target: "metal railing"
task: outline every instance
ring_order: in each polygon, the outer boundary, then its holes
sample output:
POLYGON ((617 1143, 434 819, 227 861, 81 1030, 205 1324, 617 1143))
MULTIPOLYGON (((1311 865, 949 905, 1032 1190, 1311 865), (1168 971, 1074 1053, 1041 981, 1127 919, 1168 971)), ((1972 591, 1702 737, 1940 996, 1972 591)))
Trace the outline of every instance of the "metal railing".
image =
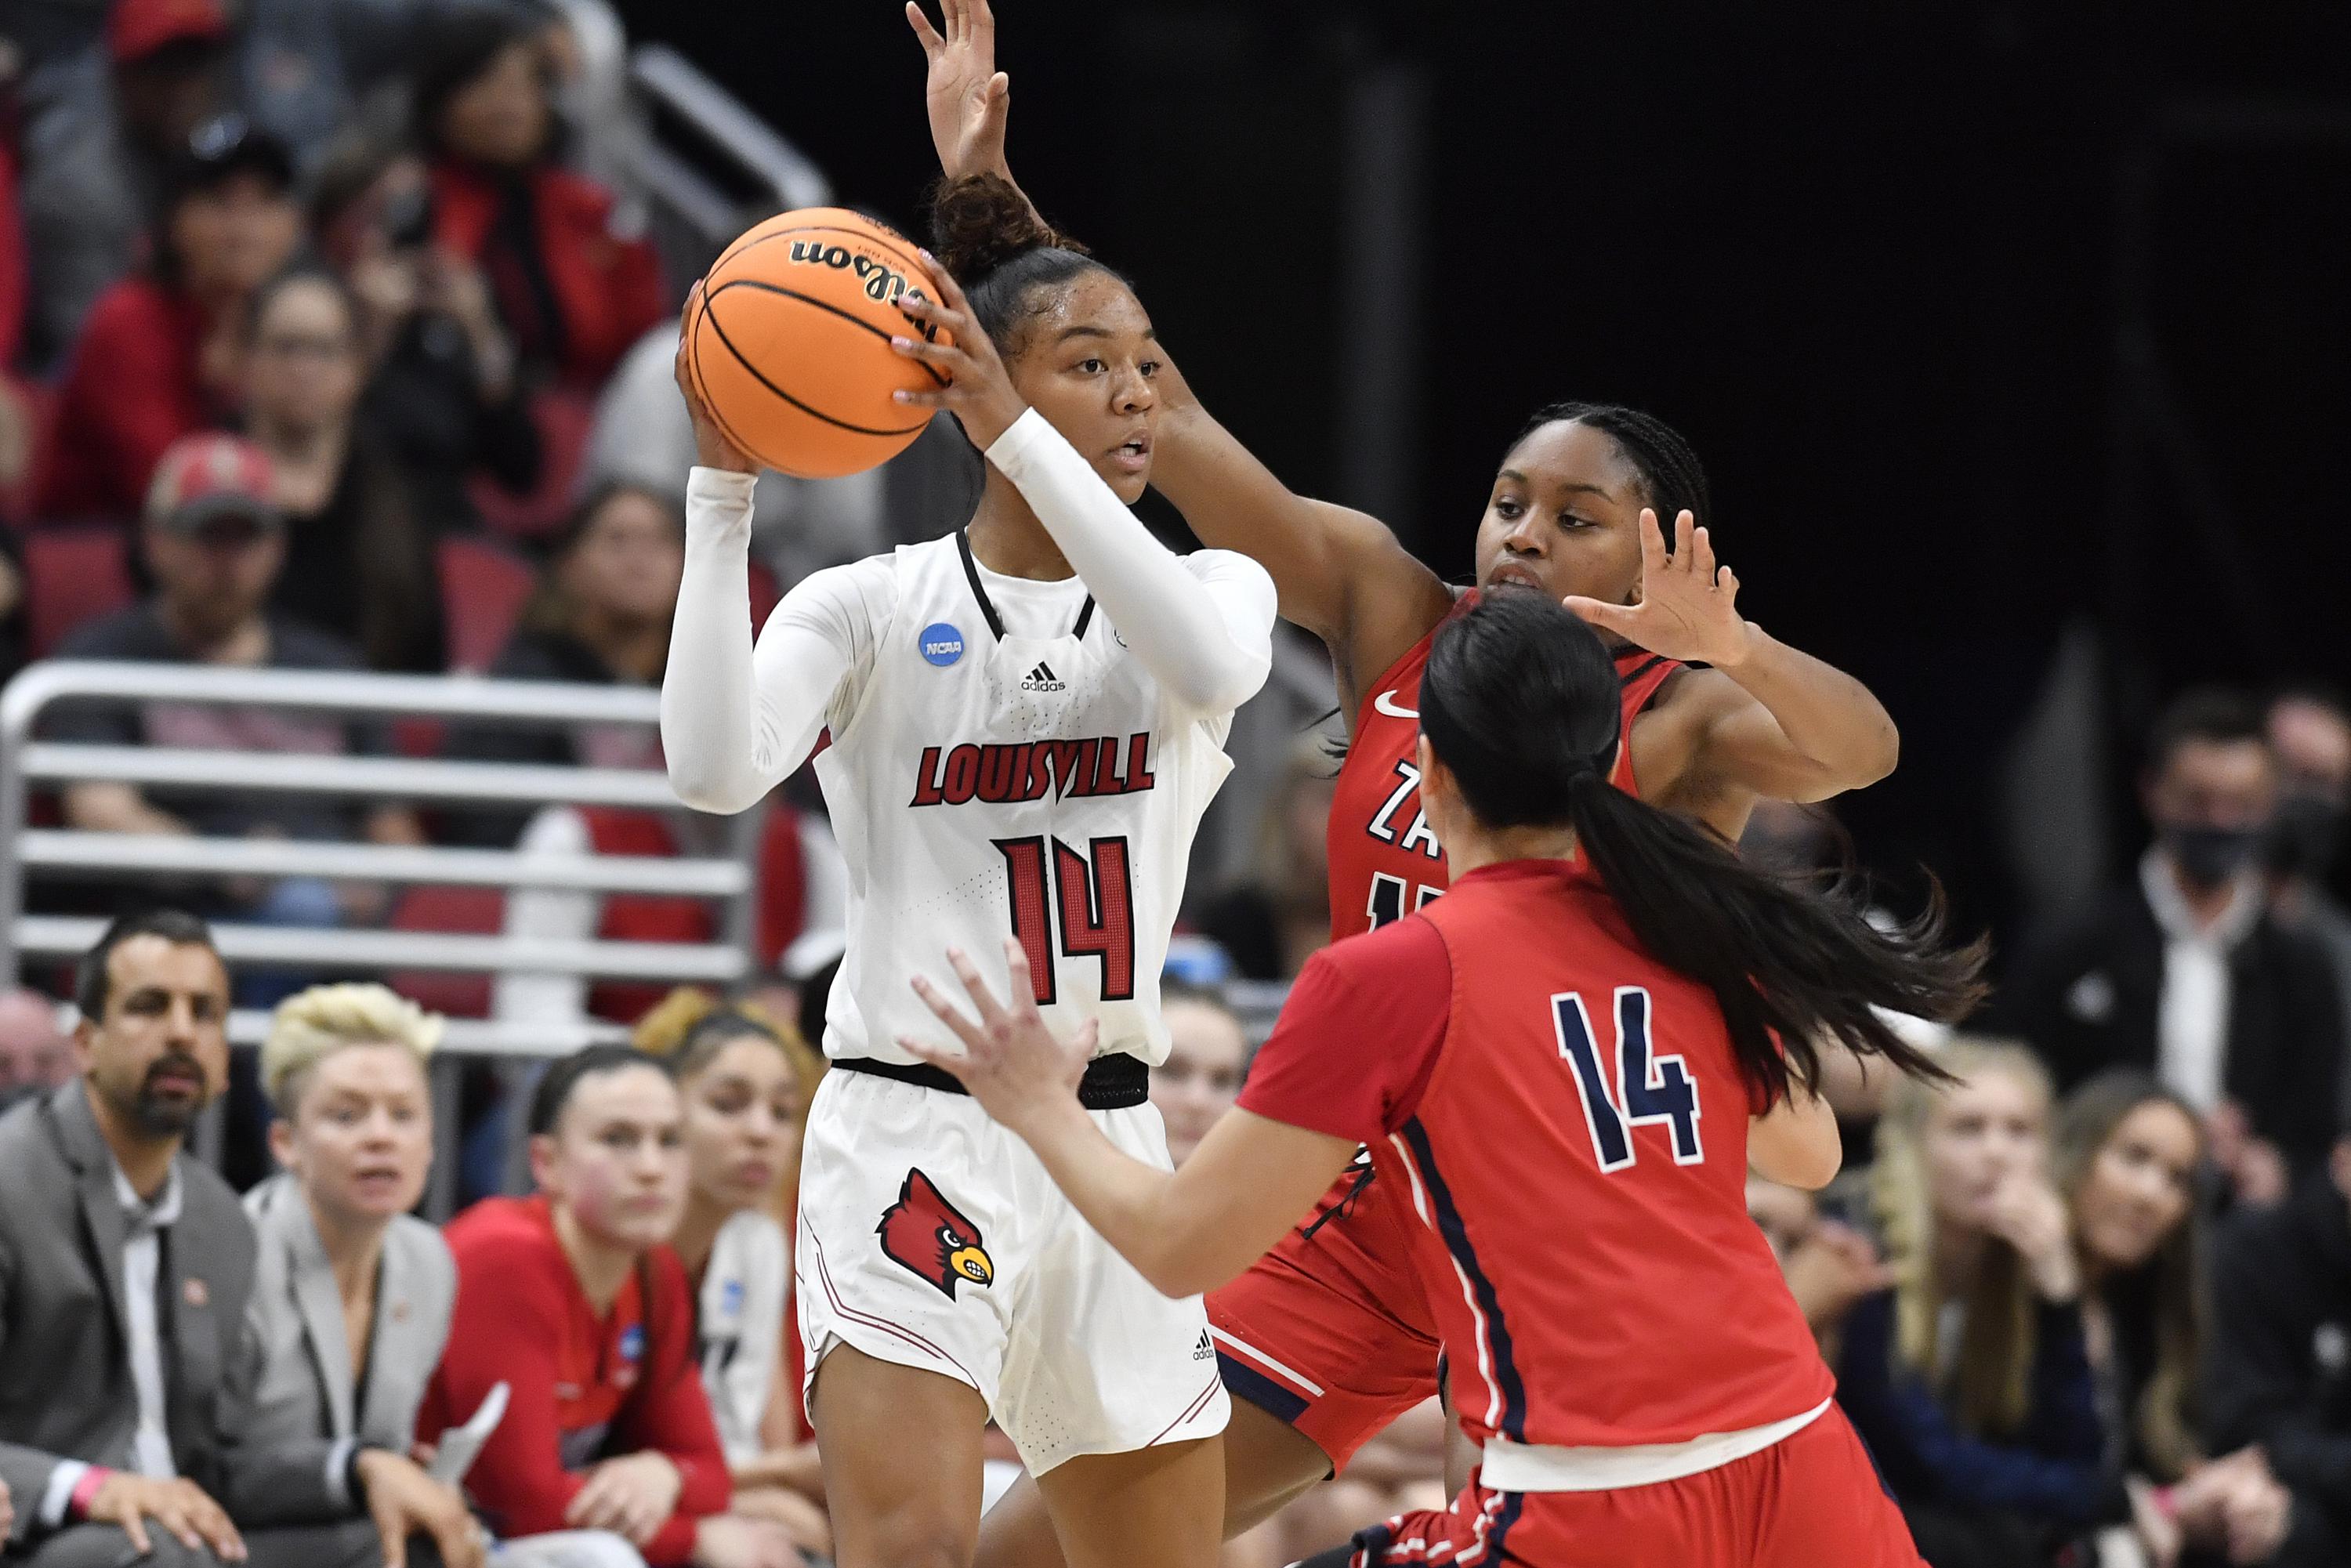
MULTIPOLYGON (((0 693, 0 974, 14 975, 26 958, 68 958, 89 948, 103 925, 98 918, 25 914, 27 876, 106 883, 167 875, 350 880, 396 884, 693 896, 722 904, 717 938, 705 944, 575 940, 384 929, 304 928, 227 922, 214 927, 222 954, 233 965, 480 974, 555 973, 591 979, 731 983, 750 973, 758 908, 752 863, 760 826, 757 810, 727 823, 725 854, 675 859, 323 841, 167 837, 30 827, 27 810, 34 787, 97 781, 232 793, 278 791, 376 800, 517 806, 605 806, 683 812, 662 773, 637 769, 98 745, 34 739, 39 719, 60 702, 169 703, 294 710, 343 718, 411 716, 545 727, 658 724, 659 695, 643 689, 440 677, 58 661, 32 665, 0 693)), ((570 1049, 601 1030, 453 1020, 451 1051, 543 1056, 570 1049)))

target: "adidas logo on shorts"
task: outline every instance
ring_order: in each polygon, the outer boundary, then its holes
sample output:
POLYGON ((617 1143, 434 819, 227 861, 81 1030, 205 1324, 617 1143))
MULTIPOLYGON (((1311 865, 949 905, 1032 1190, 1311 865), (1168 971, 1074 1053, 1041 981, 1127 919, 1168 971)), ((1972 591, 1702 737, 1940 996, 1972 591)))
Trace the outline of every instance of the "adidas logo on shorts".
POLYGON ((1060 692, 1067 689, 1067 684, 1057 677, 1047 664, 1041 661, 1021 680, 1020 686, 1023 691, 1046 692, 1060 692))
POLYGON ((1213 1360, 1216 1354, 1210 1335, 1205 1328, 1200 1334, 1192 1357, 1196 1362, 1213 1360))

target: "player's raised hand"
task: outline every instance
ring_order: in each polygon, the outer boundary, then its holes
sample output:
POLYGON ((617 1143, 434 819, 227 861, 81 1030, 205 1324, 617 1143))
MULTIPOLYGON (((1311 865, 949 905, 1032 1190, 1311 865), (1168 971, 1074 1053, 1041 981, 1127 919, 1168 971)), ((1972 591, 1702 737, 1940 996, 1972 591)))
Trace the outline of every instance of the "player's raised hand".
POLYGON ((956 414, 972 443, 983 452, 1028 409, 991 341, 977 322, 963 289, 926 249, 920 254, 935 297, 927 298, 911 288, 896 301, 900 310, 915 325, 928 329, 923 335, 893 337, 893 348, 900 354, 925 365, 946 382, 935 391, 893 392, 894 401, 908 406, 947 410, 956 414))
POLYGON ((1667 554, 1660 524, 1655 510, 1644 507, 1640 519, 1642 570, 1639 601, 1623 606, 1578 595, 1567 596, 1563 605, 1592 626, 1619 634, 1641 649, 1670 659, 1729 668, 1742 661, 1752 644, 1752 628, 1736 610, 1738 580, 1730 569, 1718 565, 1708 532, 1686 508, 1677 517, 1675 549, 1667 554))
POLYGON ((1006 937, 1004 955, 1009 968, 1009 1002, 1000 1003, 969 956, 956 947, 948 950, 949 962, 978 1016, 971 1019, 925 977, 914 977, 912 986, 930 1009, 963 1045, 960 1054, 902 1035, 898 1043, 910 1053, 954 1074, 992 1116, 1018 1133, 1035 1113, 1071 1103, 1098 1042, 1099 1022, 1090 1018, 1066 1043, 1054 1037, 1035 1002, 1027 952, 1016 937, 1006 937))
POLYGON ((674 361, 674 377, 690 413, 696 442, 696 462, 700 466, 756 475, 760 466, 726 436, 710 412, 690 363, 689 346, 695 319, 703 308, 703 284, 698 280, 690 289, 681 313, 679 347, 674 361))
POLYGON ((925 97, 931 131, 943 172, 951 180, 986 172, 1010 179, 1005 154, 1006 120, 1008 109, 1008 75, 995 68, 995 25, 988 0, 942 0, 944 31, 933 26, 916 0, 907 0, 904 13, 927 57, 925 97))

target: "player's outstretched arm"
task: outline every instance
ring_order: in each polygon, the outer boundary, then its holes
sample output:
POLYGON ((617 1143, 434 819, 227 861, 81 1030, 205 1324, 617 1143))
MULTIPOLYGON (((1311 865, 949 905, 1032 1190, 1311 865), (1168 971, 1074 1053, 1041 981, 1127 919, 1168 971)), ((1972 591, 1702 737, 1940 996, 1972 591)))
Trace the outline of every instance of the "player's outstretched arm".
POLYGON ((1676 546, 1669 555, 1656 515, 1645 509, 1642 517, 1643 573, 1640 601, 1625 606, 1572 595, 1564 603, 1580 617, 1659 655, 1712 666, 1687 677, 1692 687, 1636 730, 1635 768, 1646 795, 1671 808, 1743 822, 1746 807, 1757 797, 1810 802, 1872 783, 1892 771, 1898 756, 1898 732, 1883 705, 1856 679, 1768 635, 1737 612, 1738 579, 1714 555, 1708 532, 1686 510, 1676 520, 1676 546))
POLYGON ((893 338, 895 350, 935 370, 945 382, 938 391, 894 394, 909 405, 949 409, 993 465, 1013 483, 1130 648, 1176 701, 1200 714, 1227 714, 1259 691, 1270 667, 1273 593, 1262 570, 1238 556, 1214 559, 1196 570, 1157 541, 1095 471, 1043 416, 1025 404, 956 281, 925 251, 924 258, 939 298, 929 301, 910 291, 898 304, 910 319, 939 329, 935 336, 893 338))
POLYGON ((1356 1144, 1235 1110, 1216 1125, 1180 1173, 1160 1171, 1116 1149, 1081 1105, 1075 1093, 1099 1035, 1091 1019, 1067 1042, 1055 1039, 1034 1002, 1027 955, 1017 938, 1006 938, 1009 1003, 1001 1003, 967 954, 951 949, 949 960, 978 1017, 973 1019, 925 978, 914 977, 914 989, 962 1046, 960 1052, 903 1036, 902 1048, 955 1074, 994 1118, 1022 1136, 1085 1219, 1157 1289, 1172 1298, 1197 1294, 1236 1277, 1296 1224, 1354 1156, 1356 1144))
MULTIPOLYGON (((1156 383, 1165 404, 1155 453, 1153 483, 1176 506, 1206 545, 1250 556, 1267 570, 1277 590, 1280 615, 1322 637, 1340 662, 1352 718, 1359 683, 1376 678, 1451 609, 1451 593, 1443 581, 1402 547, 1387 526, 1367 514, 1295 494, 1205 410, 1171 361, 1156 383)), ((906 15, 926 57, 926 106, 935 152, 948 181, 989 173, 1017 189, 1005 150, 1010 84, 995 64, 995 22, 987 0, 943 0, 943 26, 935 28, 912 0, 906 15)))
MULTIPOLYGON (((699 462, 688 479, 684 565, 662 692, 661 730, 669 780, 682 802, 701 810, 729 814, 751 808, 809 757, 827 711, 852 666, 861 619, 854 595, 844 592, 841 570, 820 572, 793 586, 756 643, 749 617, 748 556, 756 465, 718 432, 687 371, 682 332, 678 380, 695 421, 699 462)), ((699 285, 685 305, 689 317, 699 302, 699 285)))

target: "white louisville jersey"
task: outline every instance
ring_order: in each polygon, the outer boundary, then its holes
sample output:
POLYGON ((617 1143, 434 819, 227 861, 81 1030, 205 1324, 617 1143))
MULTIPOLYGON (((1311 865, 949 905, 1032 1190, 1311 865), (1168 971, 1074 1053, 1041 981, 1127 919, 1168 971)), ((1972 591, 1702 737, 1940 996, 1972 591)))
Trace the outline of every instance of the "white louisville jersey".
POLYGON ((848 951, 828 1002, 826 1054, 908 1062, 898 1035, 953 1043, 908 984, 918 972, 962 1000, 945 952, 957 946, 1000 988, 1003 936, 1017 934, 1027 951, 1035 992, 1051 1026, 1065 1038, 1089 1017, 1100 1019, 1100 1050, 1161 1062, 1169 1049, 1157 989, 1197 824, 1232 765, 1222 749, 1231 714, 1197 715, 1174 703, 1074 581, 1065 591, 1067 616, 1050 635, 1008 634, 962 532, 893 552, 894 606, 875 631, 871 673, 815 764, 849 873, 848 951))

